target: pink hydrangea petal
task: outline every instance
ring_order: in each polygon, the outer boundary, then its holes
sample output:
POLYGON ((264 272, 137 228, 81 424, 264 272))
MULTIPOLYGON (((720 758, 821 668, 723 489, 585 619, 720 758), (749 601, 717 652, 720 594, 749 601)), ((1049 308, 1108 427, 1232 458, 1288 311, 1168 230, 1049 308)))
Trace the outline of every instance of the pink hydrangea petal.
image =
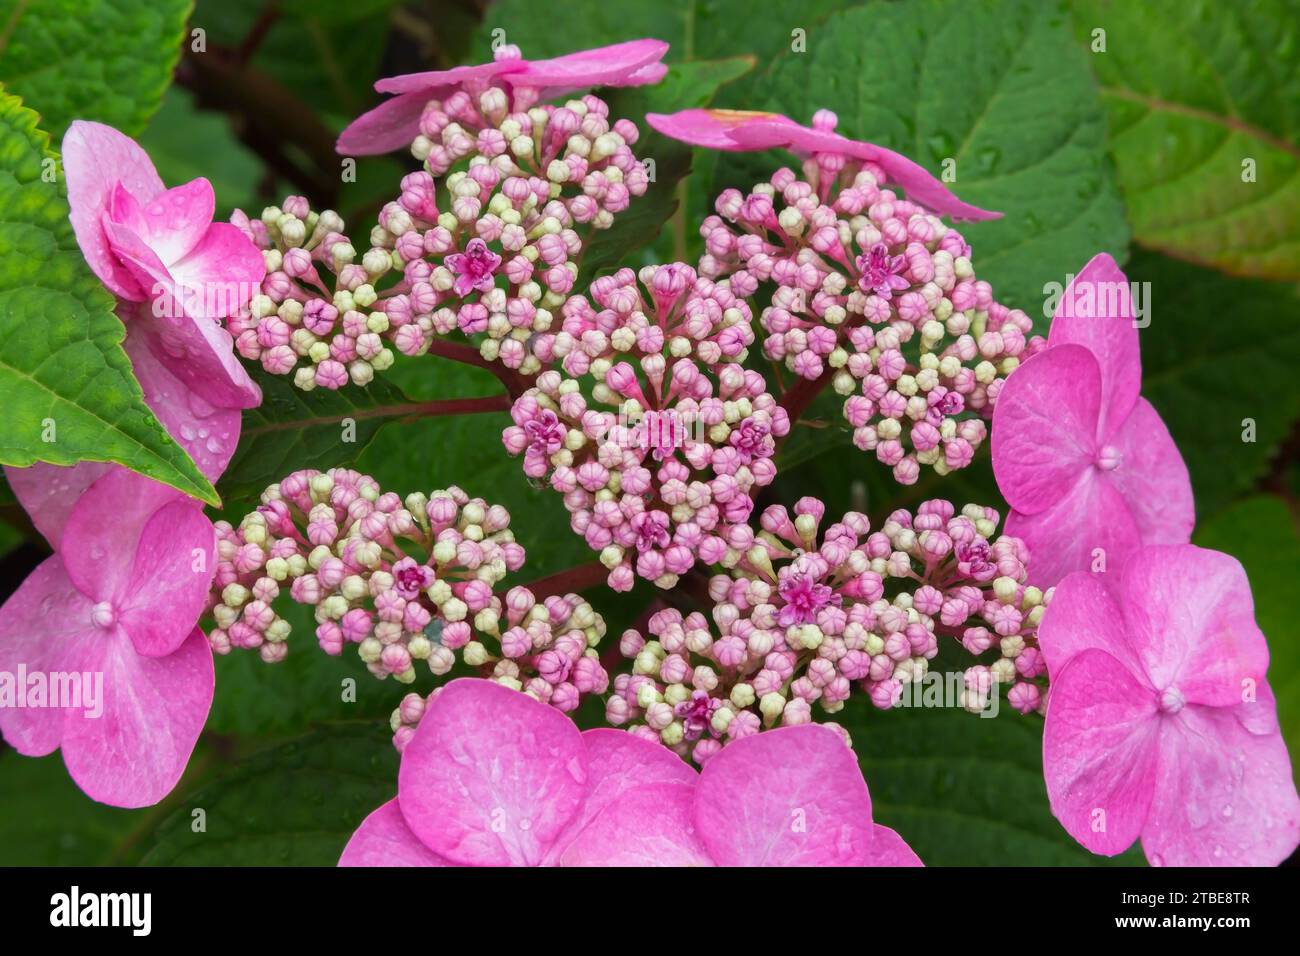
POLYGON ((387 99, 354 120, 343 131, 336 142, 336 151, 342 155, 355 156, 378 155, 404 149, 410 146, 419 132, 420 118, 433 92, 413 92, 387 99))
POLYGON ((1143 830, 1155 793, 1160 722, 1154 695, 1135 678, 1121 662, 1104 650, 1091 649, 1077 653, 1059 673, 1053 675, 1045 722, 1043 745, 1044 774, 1052 811, 1068 832, 1091 852, 1110 857, 1130 847, 1143 830))
POLYGON ((1187 702, 1226 707, 1241 702, 1243 690, 1262 684, 1269 661, 1268 645, 1255 620, 1251 590, 1243 567, 1229 555, 1189 545, 1147 546, 1131 556, 1122 568, 1122 598, 1127 629, 1156 690, 1175 688, 1187 702))
POLYGON ((1126 293, 1112 309, 1107 307, 1107 290, 1128 289, 1128 280, 1110 255, 1101 252, 1088 262, 1065 291, 1052 322, 1048 338, 1049 347, 1071 344, 1084 346, 1096 357, 1101 371, 1102 395, 1098 439, 1107 441, 1112 430, 1127 417, 1138 397, 1141 385, 1141 367, 1138 334, 1130 301, 1126 293), (1075 300, 1071 297, 1081 289, 1093 291, 1094 308, 1066 307, 1075 300))
POLYGON ((85 461, 73 466, 58 466, 39 462, 25 468, 5 467, 4 473, 15 496, 33 523, 54 550, 59 548, 64 527, 75 503, 86 489, 114 466, 109 463, 85 461))
POLYGON ((165 188, 147 154, 132 140, 111 127, 102 124, 77 120, 70 125, 62 143, 62 157, 67 184, 71 223, 86 261, 105 285, 118 296, 130 299, 143 298, 143 292, 129 270, 119 263, 111 250, 102 225, 102 220, 116 186, 121 183, 140 200, 147 201, 165 188))
POLYGON ((562 853, 559 863, 567 867, 621 866, 652 867, 711 866, 712 862, 704 846, 694 831, 693 814, 694 785, 679 783, 659 783, 627 789, 590 821, 562 853))
POLYGON ((64 760, 73 779, 91 798, 110 805, 133 808, 153 805, 165 797, 178 783, 209 713, 214 690, 214 670, 211 650, 204 632, 196 628, 175 652, 165 657, 144 657, 136 653, 129 639, 119 630, 87 644, 80 669, 103 672, 103 714, 94 718, 76 710, 68 711, 62 745, 64 760))
POLYGON ((558 858, 574 837, 611 802, 630 789, 654 784, 671 783, 694 785, 697 773, 678 756, 667 748, 623 731, 610 728, 598 728, 581 733, 588 760, 587 794, 584 804, 552 847, 548 859, 552 861, 558 858))
POLYGON ((165 264, 143 238, 129 227, 106 218, 102 224, 111 252, 130 274, 136 285, 137 293, 124 297, 131 301, 153 301, 170 287, 172 278, 165 264))
POLYGON ((1268 682, 1264 681, 1259 683, 1253 696, 1243 695, 1247 698, 1231 708, 1238 720, 1247 731, 1253 734, 1262 735, 1277 733, 1279 728, 1275 696, 1268 682))
POLYGON ((668 114, 646 113, 646 121, 651 127, 663 135, 689 144, 722 151, 742 151, 748 148, 740 143, 730 135, 730 131, 739 124, 759 118, 785 119, 776 114, 741 111, 695 108, 668 114))
POLYGON ((492 681, 461 678, 446 685, 430 702, 416 732, 404 751, 399 776, 399 799, 407 823, 425 845, 439 855, 462 865, 537 865, 583 803, 587 777, 587 760, 582 738, 572 721, 558 710, 492 681))
POLYGON ((1001 218, 1002 213, 982 209, 960 200, 937 178, 923 167, 904 155, 869 142, 852 140, 833 131, 805 127, 784 117, 760 119, 736 125, 730 132, 731 137, 748 148, 761 150, 777 146, 784 146, 799 154, 836 153, 876 164, 883 169, 891 185, 901 187, 909 199, 940 215, 960 220, 987 220, 1001 218))
POLYGON ((1119 660, 1136 680, 1145 681, 1145 670, 1134 646, 1116 595, 1112 589, 1120 569, 1115 567, 1114 574, 1099 575, 1084 571, 1071 573, 1059 582, 1038 630, 1038 643, 1047 663, 1049 675, 1054 681, 1074 656, 1088 650, 1102 650, 1119 660))
POLYGON ((1095 439, 1101 390, 1099 369, 1095 358, 1081 346, 1065 346, 1036 355, 1008 376, 995 405, 991 440, 994 474, 1003 495, 1013 508, 1025 514, 1036 514, 1063 500, 1078 483, 1080 474, 1092 468, 1098 450, 1095 439))
POLYGON ((1088 571, 1103 561, 1106 569, 1116 571, 1127 557, 1141 545, 1140 533, 1124 499, 1109 481, 1105 480, 1096 469, 1088 468, 1068 495, 1049 509, 1033 515, 1026 515, 1014 510, 1008 515, 1004 533, 1022 539, 1029 548, 1031 556, 1028 571, 1028 582, 1043 589, 1053 586, 1073 571, 1088 571))
POLYGON ((714 862, 723 866, 840 866, 867 865, 872 837, 871 800, 856 759, 839 734, 824 726, 809 724, 766 731, 729 744, 706 763, 696 788, 695 820, 698 833, 714 862))
POLYGON ((1279 734, 1256 735, 1249 732, 1234 715, 1233 709, 1192 705, 1162 722, 1156 795, 1142 837, 1142 846, 1151 863, 1178 866, 1275 866, 1290 856, 1300 842, 1300 806, 1286 745, 1279 734))
MULTIPOLYGON (((104 635, 91 622, 92 604, 72 584, 59 557, 55 554, 39 564, 0 608, 0 674, 11 675, 16 682, 21 667, 28 673, 76 670, 85 644, 104 635)), ((26 756, 43 756, 57 749, 62 739, 65 711, 61 708, 0 706, 0 732, 8 744, 26 756)))
POLYGON ((128 323, 125 348, 132 361, 133 370, 148 403, 170 435, 183 447, 206 477, 215 483, 224 472, 237 446, 241 427, 241 414, 238 407, 216 407, 193 391, 170 371, 169 365, 180 366, 191 375, 195 367, 174 359, 169 362, 159 356, 152 345, 162 351, 162 343, 147 324, 148 320, 128 323))
POLYGON ((507 58, 477 65, 456 67, 448 70, 432 71, 401 75, 380 79, 374 85, 374 89, 380 93, 403 94, 417 93, 424 95, 425 102, 438 96, 437 91, 441 88, 452 88, 473 82, 486 81, 500 74, 520 72, 525 68, 526 62, 517 58, 507 58))
POLYGON ((1187 469, 1182 456, 1159 415, 1146 399, 1138 398, 1129 415, 1106 442, 1120 453, 1120 465, 1106 475, 1125 498, 1145 544, 1179 544, 1189 542, 1195 521, 1193 493, 1187 469))
POLYGON ((259 290, 266 271, 264 258, 252 241, 236 226, 230 223, 210 222, 207 228, 183 258, 169 263, 169 270, 177 285, 190 294, 185 299, 185 312, 195 318, 218 320, 238 312, 259 290))
POLYGON ((443 867, 452 865, 424 846, 406 824, 398 800, 393 798, 370 813, 350 838, 337 864, 341 867, 443 867))
POLYGON ((545 60, 526 61, 523 69, 509 77, 510 83, 560 90, 573 90, 595 86, 631 86, 653 81, 654 71, 645 69, 657 65, 668 51, 669 45, 663 41, 648 38, 624 42, 545 60))
POLYGON ((117 313, 128 325, 129 330, 147 341, 149 349, 167 371, 191 396, 187 401, 194 403, 194 414, 206 418, 208 406, 223 409, 253 408, 261 404, 262 392, 235 356, 233 338, 217 321, 178 312, 174 315, 170 305, 161 310, 167 314, 158 317, 150 303, 118 303, 117 313))
POLYGON ((120 183, 114 192, 110 209, 112 218, 138 235, 155 253, 163 263, 169 265, 181 259, 198 244, 212 222, 215 209, 215 196, 210 180, 198 178, 186 184, 162 191, 142 202, 120 183))
POLYGON ((873 834, 868 865, 875 867, 923 867, 924 863, 896 831, 876 823, 873 827, 873 834))
POLYGON ((142 530, 132 565, 130 582, 114 599, 121 627, 126 631, 138 653, 152 657, 169 655, 185 641, 206 606, 215 569, 215 533, 212 523, 203 515, 201 503, 189 498, 174 501, 162 507, 151 516, 142 530))
POLYGON ((167 503, 184 497, 179 491, 120 467, 114 467, 91 486, 77 502, 64 530, 61 553, 70 579, 81 592, 93 601, 109 601, 122 594, 129 584, 140 535, 150 517, 167 503))

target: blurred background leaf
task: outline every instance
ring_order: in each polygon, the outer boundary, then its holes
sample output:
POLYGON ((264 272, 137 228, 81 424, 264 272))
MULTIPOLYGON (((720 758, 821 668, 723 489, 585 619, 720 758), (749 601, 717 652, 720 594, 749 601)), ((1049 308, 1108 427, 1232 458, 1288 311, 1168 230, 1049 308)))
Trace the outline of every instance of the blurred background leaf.
POLYGON ((1137 848, 1112 859, 1095 856, 1076 843, 1051 815, 1041 768, 1042 719, 1036 715, 1023 716, 1003 707, 995 717, 981 717, 958 708, 876 710, 861 698, 854 698, 838 720, 849 730, 871 793, 873 820, 898 830, 928 866, 1037 866, 1142 865, 1143 857, 1137 848))
POLYGON ((1153 0, 1139 4, 1114 0, 1074 0, 1074 26, 1099 82, 1110 125, 1110 146, 1138 244, 1236 274, 1278 279, 1300 279, 1300 47, 1300 5, 1294 0, 1253 0, 1249 3, 1223 3, 1210 0, 1153 0))
POLYGON ((1161 414, 1189 467, 1199 519, 1210 516, 1259 483, 1300 413, 1300 326, 1285 317, 1294 315, 1300 300, 1296 286, 1231 278, 1152 253, 1135 254, 1126 272, 1131 282, 1150 282, 1150 326, 1140 331, 1143 366, 1143 393, 1161 414), (1249 430, 1254 440, 1243 440, 1249 430))
POLYGON ((116 127, 129 136, 138 135, 158 107, 180 53, 186 20, 191 8, 191 0, 114 0, 110 3, 81 0, 0 0, 0 80, 42 116, 41 127, 51 134, 56 147, 73 119, 95 120, 116 127))
POLYGON ((396 795, 397 752, 389 745, 384 729, 372 723, 334 726, 256 754, 230 767, 220 778, 190 794, 182 807, 160 825, 143 860, 144 865, 299 866, 334 866, 351 834, 371 810, 396 795), (201 808, 206 816, 206 830, 194 832, 193 810, 201 808))

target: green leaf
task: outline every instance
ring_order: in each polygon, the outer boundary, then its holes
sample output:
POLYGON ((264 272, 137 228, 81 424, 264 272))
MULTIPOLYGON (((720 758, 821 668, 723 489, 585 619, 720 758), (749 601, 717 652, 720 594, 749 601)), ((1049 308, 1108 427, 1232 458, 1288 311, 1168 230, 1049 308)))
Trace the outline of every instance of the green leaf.
POLYGON ((398 758, 385 727, 369 724, 333 726, 246 759, 209 785, 187 796, 183 807, 156 829, 152 847, 142 861, 144 865, 334 866, 350 836, 368 813, 396 794, 398 758), (192 811, 201 808, 206 816, 204 832, 194 832, 192 811))
POLYGON ((83 793, 70 778, 61 757, 56 754, 41 758, 29 758, 12 751, 0 751, 0 866, 38 866, 103 865, 115 862, 115 850, 149 812, 118 809, 94 802, 83 793))
MULTIPOLYGON (((1105 151, 1105 118, 1084 55, 1074 42, 1058 5, 1037 0, 981 0, 959 4, 933 0, 905 4, 873 3, 834 15, 809 33, 807 54, 786 52, 753 85, 752 102, 734 105, 780 112, 806 124, 821 107, 836 111, 841 134, 898 150, 940 177, 945 160, 956 160, 953 191, 967 202, 1005 213, 1001 221, 961 224, 961 232, 973 245, 976 274, 991 282, 998 300, 1027 311, 1036 321, 1043 313, 1044 283, 1076 271, 1098 251, 1109 251, 1121 260, 1129 240, 1122 204, 1105 151)), ((715 185, 747 188, 771 175, 776 166, 739 153, 720 160, 715 185)))
POLYGON ((306 467, 328 468, 349 466, 357 459, 384 424, 419 415, 422 403, 411 401, 382 373, 365 389, 350 385, 336 391, 320 388, 308 392, 295 387, 290 376, 272 376, 257 368, 250 372, 263 390, 263 404, 244 412, 239 446, 219 484, 224 497, 255 498, 263 489, 294 471, 306 467))
MULTIPOLYGON (((690 187, 691 149, 650 129, 643 119, 647 113, 707 106, 722 86, 749 72, 755 66, 752 56, 713 61, 696 61, 672 66, 659 85, 610 91, 610 116, 632 118, 642 133, 634 148, 638 159, 654 162, 654 179, 643 196, 635 198, 627 210, 616 217, 611 228, 596 232, 583 254, 581 283, 623 264, 635 253, 640 261, 632 263, 637 266, 653 261, 653 246, 663 226, 680 206, 691 208, 686 194, 690 187)), ((692 230, 681 216, 668 252, 674 259, 685 258, 685 237, 692 230)))
MULTIPOLYGON (((1264 494, 1237 502, 1197 529, 1193 543, 1233 555, 1242 563, 1248 575, 1254 600, 1256 621, 1268 640, 1271 662, 1268 677, 1277 699, 1282 732, 1292 754, 1300 756, 1300 622, 1294 613, 1295 569, 1300 566, 1300 538, 1294 517, 1282 499, 1264 494)), ((1293 758, 1293 772, 1300 783, 1300 762, 1293 758)))
POLYGON ((768 0, 757 6, 749 0, 661 0, 651 3, 611 3, 606 0, 570 0, 565 5, 564 29, 557 29, 554 8, 532 0, 498 0, 489 6, 471 48, 471 61, 490 59, 495 30, 504 30, 505 42, 519 45, 525 58, 535 59, 558 56, 590 48, 651 36, 671 44, 666 60, 676 62, 751 54, 764 61, 791 47, 796 29, 812 33, 815 24, 844 4, 844 0, 768 0))
POLYGON ((1134 849, 1114 859, 1094 856, 1072 839, 1051 814, 1041 768, 1042 719, 1035 715, 1024 717, 1004 707, 996 717, 984 718, 956 708, 904 709, 882 712, 856 697, 838 721, 849 730, 871 793, 874 820, 898 831, 928 866, 1049 865, 1141 865, 1141 852, 1134 849))
MULTIPOLYGON (((379 99, 370 87, 378 76, 389 30, 385 8, 396 4, 364 0, 365 6, 331 0, 327 3, 289 3, 264 31, 251 62, 256 71, 270 76, 316 110, 334 129, 340 129, 348 120, 372 106, 379 99), (349 6, 366 15, 351 16, 347 10, 349 6)), ((210 49, 214 45, 237 49, 257 26, 266 8, 266 0, 198 0, 191 25, 204 28, 210 49)), ((256 75, 244 76, 250 82, 261 82, 256 75)))
POLYGON ((150 412, 121 345, 126 329, 113 313, 113 299, 85 265, 69 221, 65 190, 46 134, 36 128, 36 114, 23 107, 19 99, 0 92, 0 390, 7 402, 0 428, 0 463, 25 467, 39 461, 68 466, 82 460, 113 461, 213 504, 219 503, 214 488, 150 412))
POLYGON ((191 3, 187 0, 0 0, 0 79, 42 115, 44 128, 60 136, 73 119, 99 120, 131 136, 140 133, 158 106, 178 58, 191 3))
POLYGON ((1287 319, 1297 310, 1297 289, 1289 285, 1230 278, 1154 254, 1135 255, 1127 270, 1130 281, 1150 282, 1150 326, 1140 332, 1143 366, 1143 393, 1159 411, 1187 463, 1195 494, 1197 515, 1212 515, 1255 484, 1300 413, 1300 383, 1294 371, 1300 361, 1300 328, 1287 319))
POLYGON ((1167 0, 1139 3, 1075 0, 1074 24, 1081 41, 1090 51, 1103 39, 1093 31, 1104 30, 1105 51, 1090 54, 1110 122, 1110 145, 1137 242, 1152 249, 1237 274, 1278 279, 1300 277, 1300 6, 1293 0, 1260 0, 1250 3, 1167 0))

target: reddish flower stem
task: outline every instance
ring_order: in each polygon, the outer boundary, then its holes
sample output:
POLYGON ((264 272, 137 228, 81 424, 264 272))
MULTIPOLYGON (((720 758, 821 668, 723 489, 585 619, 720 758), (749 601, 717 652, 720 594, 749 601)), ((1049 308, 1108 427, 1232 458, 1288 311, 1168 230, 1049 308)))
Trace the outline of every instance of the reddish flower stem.
POLYGON ((488 362, 473 346, 434 337, 428 350, 430 354, 487 370, 497 377, 505 387, 511 400, 517 398, 533 384, 531 378, 509 369, 497 362, 488 362))

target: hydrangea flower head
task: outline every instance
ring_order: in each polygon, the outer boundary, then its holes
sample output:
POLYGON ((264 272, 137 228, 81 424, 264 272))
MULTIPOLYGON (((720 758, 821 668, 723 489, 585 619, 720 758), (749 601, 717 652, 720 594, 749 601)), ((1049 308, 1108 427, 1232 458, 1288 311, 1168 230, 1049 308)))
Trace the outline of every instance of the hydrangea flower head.
POLYGON ((564 716, 504 687, 466 678, 447 685, 431 699, 424 720, 403 753, 397 797, 371 814, 353 836, 339 865, 535 865, 604 866, 627 865, 921 865, 896 833, 872 823, 870 797, 853 755, 836 732, 820 727, 792 728, 734 749, 735 756, 717 760, 698 775, 667 749, 617 730, 580 731, 564 716))
POLYGON ((1007 531, 1024 540, 1035 556, 1033 582, 1042 587, 1051 586, 1072 571, 1094 568, 1101 553, 1107 566, 1116 566, 1141 544, 1174 544, 1188 542, 1194 521, 1192 493, 1185 463, 1156 410, 1139 395, 1141 384, 1140 353, 1126 277, 1109 256, 1102 253, 1089 262, 1066 290, 1052 323, 1047 349, 1016 370, 998 394, 993 426, 993 468, 1001 491, 1012 508, 1007 531))
POLYGON ((210 181, 200 178, 168 190, 146 154, 135 142, 109 126, 75 120, 62 142, 72 224, 86 261, 101 280, 119 299, 153 305, 135 316, 147 332, 150 346, 176 378, 214 407, 251 408, 261 401, 260 391, 234 356, 230 337, 218 322, 245 306, 266 272, 260 253, 234 225, 212 222, 215 200, 210 181))
POLYGON ((197 625, 215 566, 213 525, 203 516, 200 504, 167 487, 118 467, 103 475, 81 495, 62 529, 58 553, 41 564, 0 609, 0 672, 57 673, 102 674, 102 713, 94 715, 78 707, 0 707, 0 733, 18 752, 37 757, 61 748, 71 776, 91 798, 125 808, 150 805, 162 799, 178 781, 209 712, 214 678, 211 653, 197 625))
POLYGON ((1142 547, 1104 576, 1075 571, 1060 582, 1039 633, 1051 678, 1043 748, 1045 777, 1053 811, 1072 836, 1094 853, 1114 856, 1140 838, 1148 859, 1155 865, 1277 865, 1300 844, 1300 806, 1285 745, 1279 731, 1274 697, 1266 679, 1268 647, 1256 624, 1248 581, 1239 563, 1227 555, 1187 545, 1142 547))

